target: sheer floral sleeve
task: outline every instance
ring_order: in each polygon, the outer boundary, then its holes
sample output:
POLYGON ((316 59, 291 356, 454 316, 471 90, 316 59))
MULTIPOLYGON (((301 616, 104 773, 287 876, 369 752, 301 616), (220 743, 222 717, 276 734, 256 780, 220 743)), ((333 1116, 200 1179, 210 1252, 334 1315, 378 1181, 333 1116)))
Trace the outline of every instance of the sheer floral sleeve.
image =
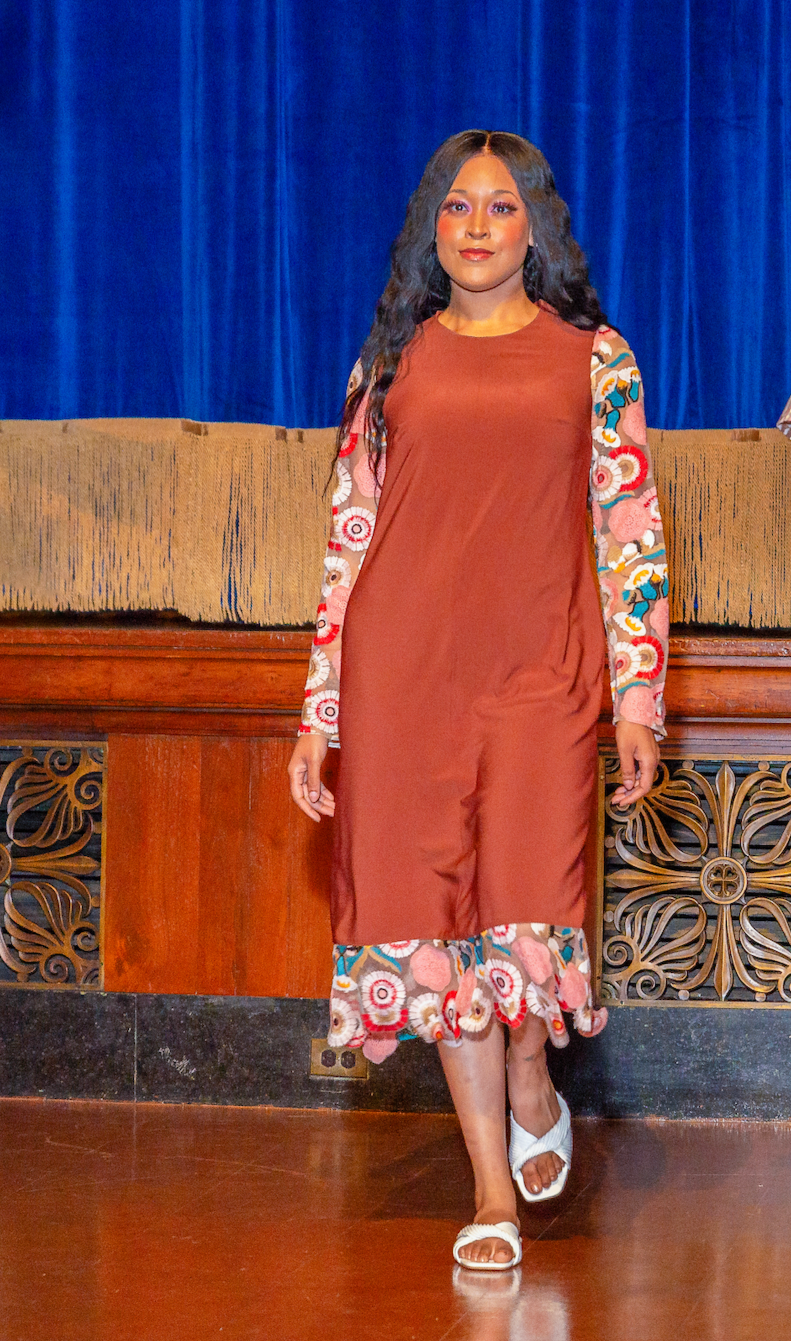
POLYGON ((663 692, 668 650, 669 614, 667 560, 647 438, 641 378, 630 348, 618 333, 604 326, 596 334, 591 359, 592 434, 591 504, 596 542, 597 566, 607 638, 615 721, 624 720, 649 726, 658 738, 665 734, 663 692))
MULTIPOLYGON (((339 454, 332 503, 332 526, 324 563, 323 579, 300 728, 300 734, 325 734, 332 745, 338 745, 342 632, 346 607, 374 530, 381 483, 384 479, 385 459, 380 462, 378 484, 370 467, 364 429, 367 395, 360 406, 339 454)), ((346 395, 358 387, 363 373, 358 362, 351 375, 346 395)))

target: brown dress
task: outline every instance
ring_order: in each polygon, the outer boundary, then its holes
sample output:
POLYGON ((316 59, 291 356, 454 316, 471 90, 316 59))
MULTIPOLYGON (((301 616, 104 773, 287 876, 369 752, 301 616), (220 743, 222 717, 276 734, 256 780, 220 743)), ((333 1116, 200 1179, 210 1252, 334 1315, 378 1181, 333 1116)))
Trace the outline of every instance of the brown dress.
POLYGON ((581 928, 584 911, 583 860, 595 770, 596 736, 606 644, 586 525, 591 480, 602 595, 606 603, 616 715, 661 729, 664 652, 650 619, 667 620, 664 551, 647 453, 639 376, 626 342, 608 328, 584 333, 543 308, 527 327, 492 339, 461 336, 431 318, 405 353, 386 403, 386 473, 380 494, 362 440, 353 431, 342 452, 303 729, 340 735, 342 746, 334 834, 332 917, 336 954, 331 1041, 349 1046, 373 1043, 372 1060, 379 1060, 410 1032, 446 1041, 483 1028, 492 1014, 515 1026, 529 1009, 545 1017, 557 1043, 568 1039, 559 1009, 574 1009, 578 1027, 589 1034, 602 1027, 607 1013, 594 1011, 590 996, 590 963, 581 928))
POLYGON ((543 311, 527 327, 503 336, 476 339, 451 332, 435 318, 426 323, 386 401, 387 469, 374 534, 346 610, 340 727, 342 754, 337 806, 332 908, 335 941, 356 944, 418 938, 459 939, 496 925, 525 921, 580 926, 584 904, 582 860, 591 801, 605 641, 585 526, 591 458, 590 363, 593 338, 543 311))

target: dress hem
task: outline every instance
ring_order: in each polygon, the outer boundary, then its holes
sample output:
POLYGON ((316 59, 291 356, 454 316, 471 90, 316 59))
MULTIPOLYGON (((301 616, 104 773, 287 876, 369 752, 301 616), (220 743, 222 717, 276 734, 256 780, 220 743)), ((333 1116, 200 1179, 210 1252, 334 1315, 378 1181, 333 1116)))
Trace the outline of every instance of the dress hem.
POLYGON ((460 940, 417 940, 363 946, 335 945, 328 1044, 336 1048, 361 1049, 370 1062, 381 1063, 396 1050, 399 1043, 417 1038, 458 1047, 465 1038, 483 1037, 495 1019, 512 1030, 519 1027, 530 1012, 544 1020, 550 1040, 557 1047, 565 1047, 570 1040, 563 1014, 571 1014, 577 1032, 591 1038, 606 1026, 607 1010, 592 1003, 590 955, 583 929, 535 923, 496 926, 477 936, 460 940))

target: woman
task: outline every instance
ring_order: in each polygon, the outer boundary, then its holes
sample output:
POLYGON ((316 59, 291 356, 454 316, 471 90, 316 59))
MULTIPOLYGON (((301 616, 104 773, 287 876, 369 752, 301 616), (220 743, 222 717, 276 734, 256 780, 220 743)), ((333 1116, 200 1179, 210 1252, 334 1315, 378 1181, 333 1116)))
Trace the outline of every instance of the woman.
POLYGON ((606 322, 547 162, 534 146, 512 134, 468 131, 446 140, 429 162, 393 251, 391 276, 350 384, 339 434, 332 526, 300 735, 289 768, 293 800, 314 820, 335 814, 335 801, 319 776, 328 745, 343 741, 335 826, 332 907, 335 954, 330 1044, 363 1049, 377 1063, 414 1034, 436 1042, 475 1173, 476 1215, 454 1244, 455 1260, 472 1269, 507 1270, 522 1258, 512 1174, 528 1201, 558 1195, 572 1157, 569 1114, 547 1075, 544 1041, 568 1042, 561 1011, 572 1010, 577 1029, 591 1037, 607 1022, 590 997, 590 961, 583 933, 583 856, 596 767, 596 733, 605 642, 585 523, 590 490, 623 781, 612 799, 630 805, 648 792, 657 767, 668 618, 665 555, 647 449, 640 377, 627 344, 606 322), (510 1149, 504 1130, 506 1084, 511 1113, 510 1149))

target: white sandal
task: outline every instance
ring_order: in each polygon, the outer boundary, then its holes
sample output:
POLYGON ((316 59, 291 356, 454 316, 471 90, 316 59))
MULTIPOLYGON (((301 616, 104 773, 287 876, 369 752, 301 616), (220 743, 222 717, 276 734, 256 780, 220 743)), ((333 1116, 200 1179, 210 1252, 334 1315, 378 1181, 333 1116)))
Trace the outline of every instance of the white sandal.
POLYGON ((466 1269, 484 1271, 499 1271, 510 1270, 522 1261, 522 1247, 518 1227, 510 1222, 500 1222, 495 1224, 473 1224, 465 1226, 458 1234, 453 1247, 453 1256, 457 1263, 466 1269), (460 1249, 471 1243, 489 1238, 498 1238, 508 1243, 512 1250, 512 1260, 506 1262, 469 1260, 459 1255, 460 1249))
POLYGON ((558 1122, 543 1136, 538 1138, 519 1126, 511 1114, 511 1135, 509 1149, 509 1161, 514 1179, 523 1197, 529 1202, 537 1202, 558 1196, 562 1192, 566 1182, 571 1162, 572 1150, 572 1134, 569 1108, 561 1095, 557 1094, 560 1111, 558 1122), (537 1193, 527 1191, 521 1171, 524 1164, 544 1153, 556 1153, 564 1162, 564 1167, 550 1186, 537 1193))

